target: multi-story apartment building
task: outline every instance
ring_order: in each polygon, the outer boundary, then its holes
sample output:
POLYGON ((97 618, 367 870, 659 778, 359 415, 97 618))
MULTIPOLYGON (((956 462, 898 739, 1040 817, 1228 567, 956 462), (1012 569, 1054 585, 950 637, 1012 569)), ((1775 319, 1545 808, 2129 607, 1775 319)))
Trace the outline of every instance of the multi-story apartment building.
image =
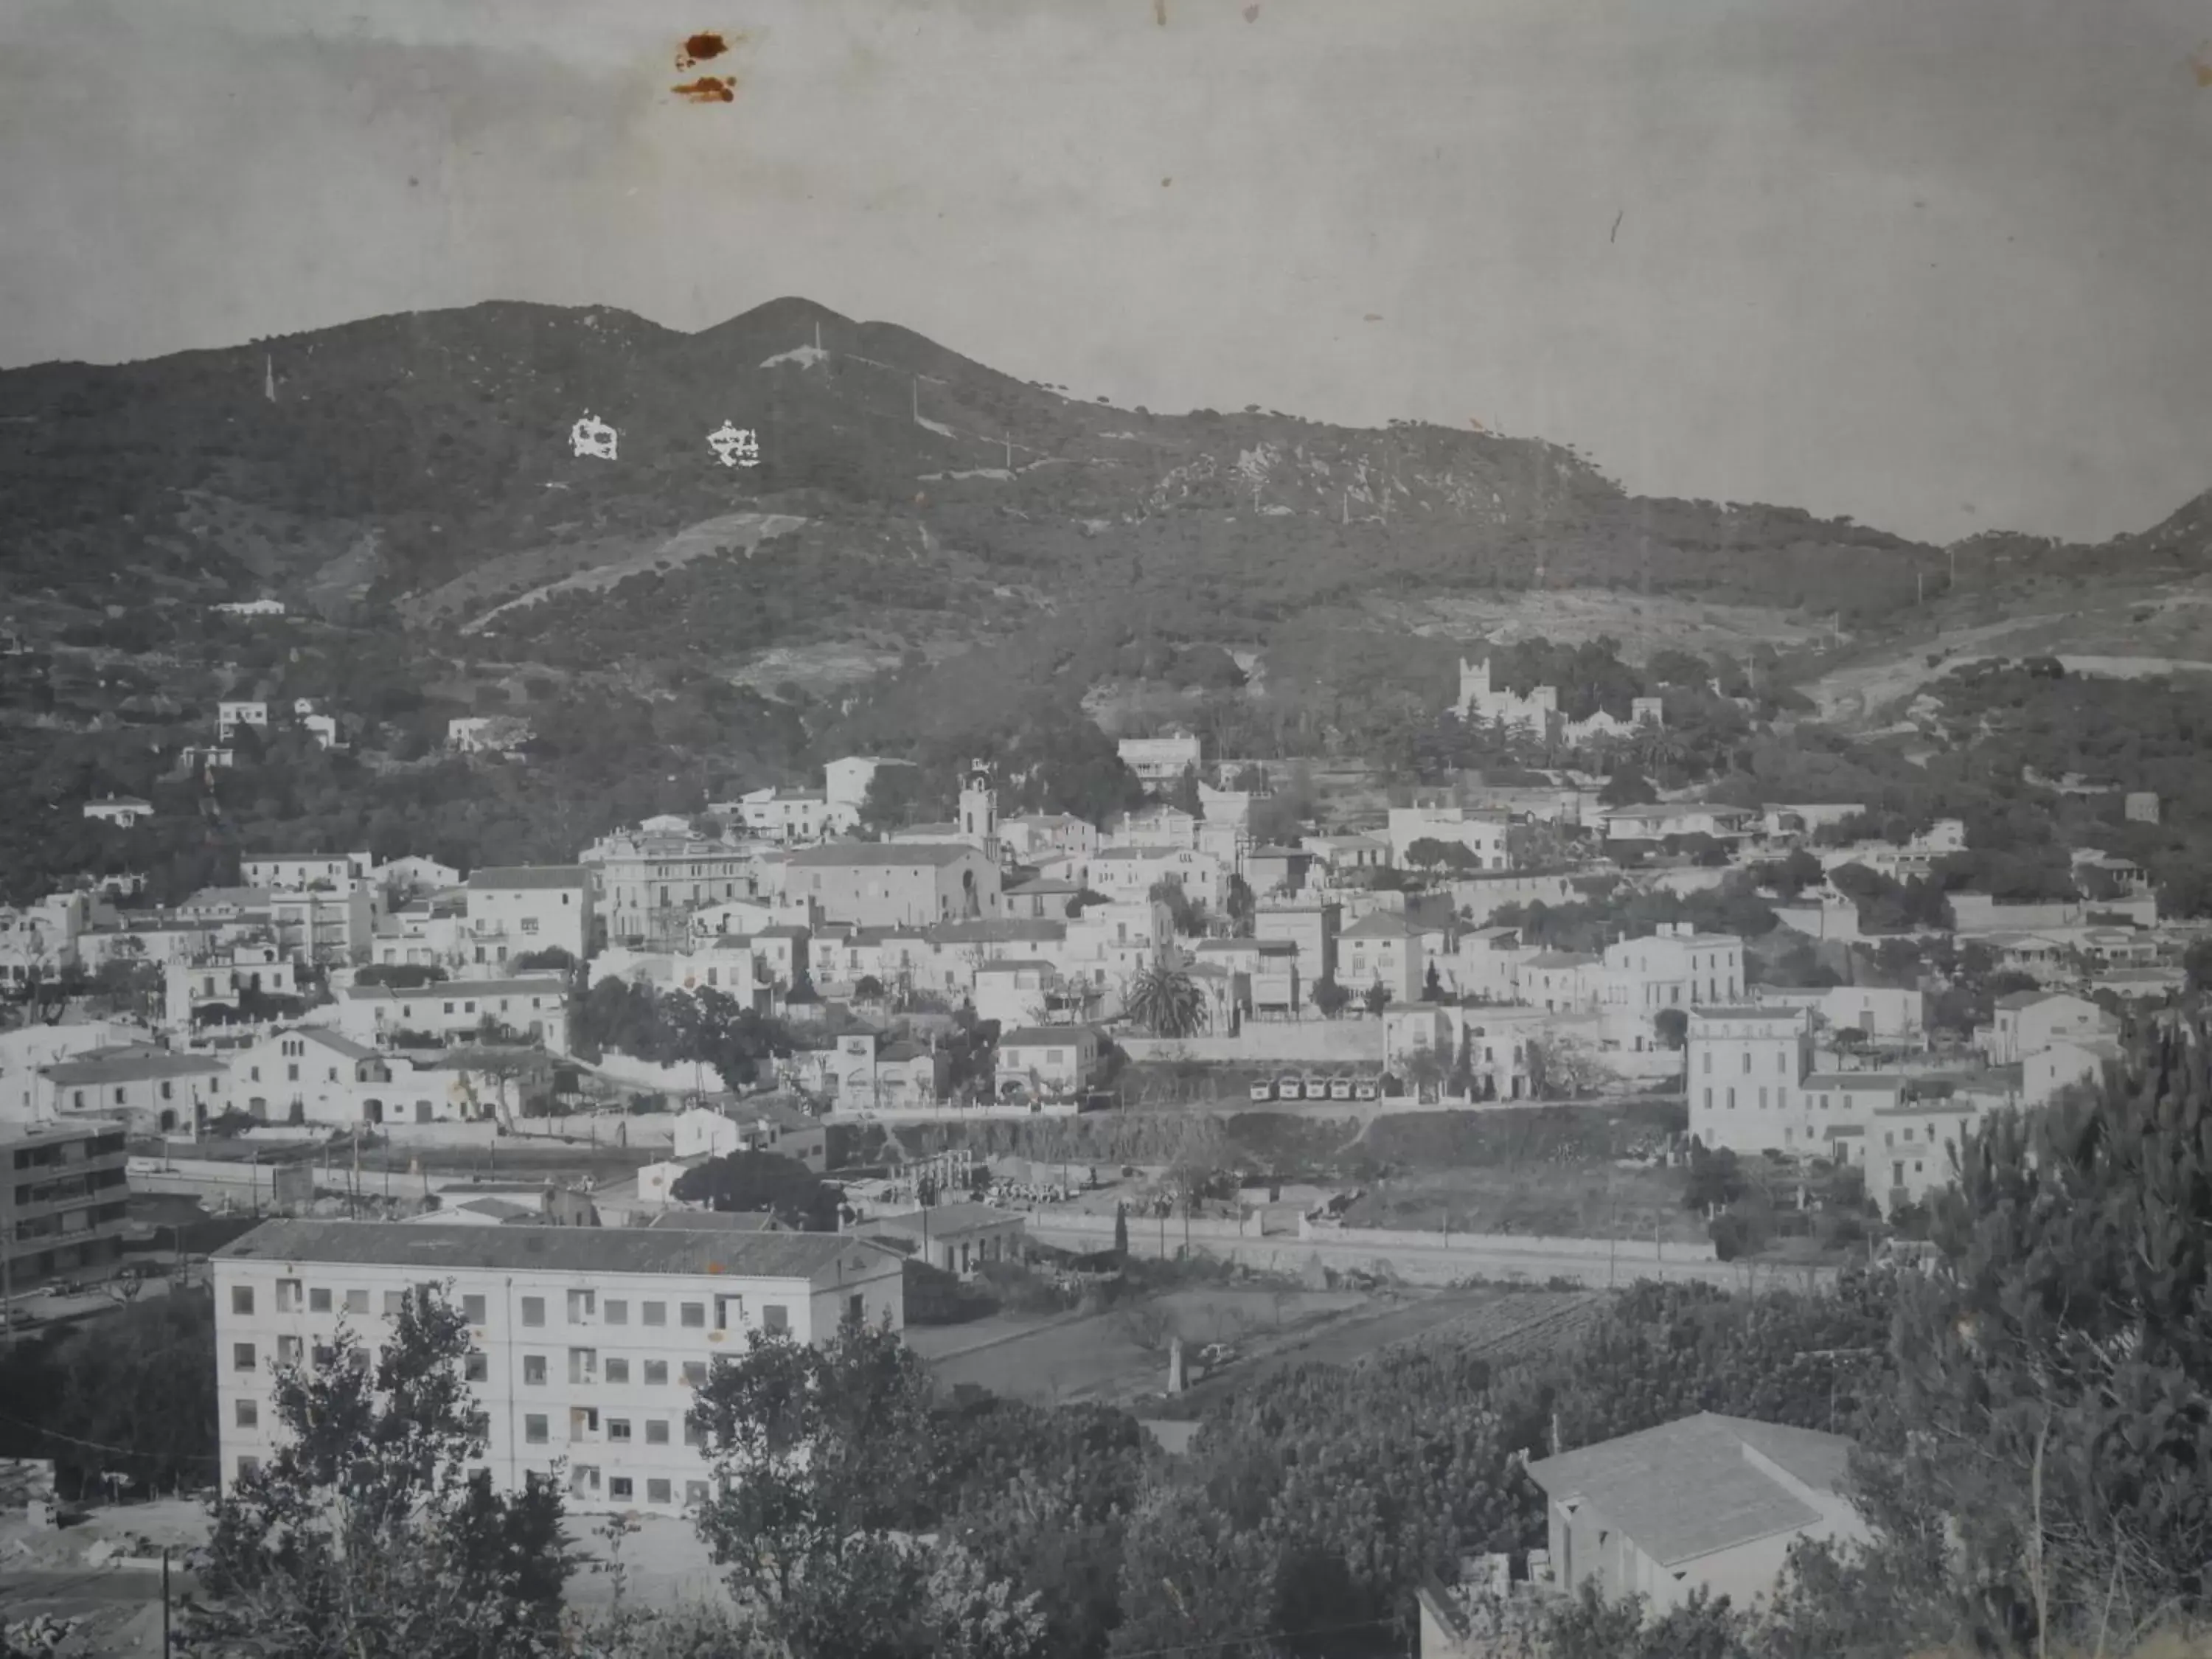
POLYGON ((1253 935, 1261 940, 1287 940, 1295 946, 1297 975, 1307 987, 1338 977, 1339 940, 1342 924, 1342 906, 1332 901, 1276 900, 1261 896, 1253 918, 1253 935))
POLYGON ((1691 1133, 1710 1148, 1759 1149, 1784 1145, 1779 1129, 1786 1117, 1793 1125, 1806 1103, 1801 1098, 1802 1081, 1809 1074, 1812 1045, 1809 1013, 1799 1008, 1722 1006, 1693 1009, 1689 1012, 1687 1029, 1688 1100, 1691 1133))
POLYGON ((581 860, 594 871, 594 896, 598 912, 605 917, 611 943, 651 941, 661 948, 672 948, 687 933, 690 912, 713 903, 759 896, 757 864, 750 854, 720 841, 684 834, 633 833, 605 837, 582 853, 581 860))
POLYGON ((309 1364, 329 1350, 342 1323, 373 1352, 390 1334, 407 1291, 428 1285, 463 1311, 471 1341, 465 1371, 494 1482, 506 1491, 562 1467, 572 1510, 676 1514, 705 1499, 709 1470, 688 1413, 716 1357, 742 1354, 751 1330, 784 1331, 799 1342, 823 1342, 847 1316, 903 1328, 902 1261, 896 1253, 844 1235, 685 1229, 678 1212, 653 1228, 447 1225, 273 1220, 214 1252, 222 1486, 226 1488, 273 1453, 281 1432, 271 1394, 279 1367, 309 1364))
POLYGON ((507 979, 444 981, 419 987, 348 986, 339 996, 337 1020, 339 1030, 361 1044, 388 1042, 401 1031, 434 1036, 446 1042, 469 1039, 489 1020, 558 1054, 568 1051, 568 986, 565 978, 556 974, 507 979))
POLYGON ((1407 1003, 1419 996, 1428 964, 1420 929, 1400 911, 1378 908, 1368 914, 1341 932, 1339 948, 1343 987, 1355 994, 1364 994, 1372 984, 1383 984, 1392 1001, 1407 1003))
POLYGON ((372 854, 363 852, 343 854, 281 854, 244 857, 240 863, 241 880, 246 887, 278 891, 297 891, 318 887, 337 891, 349 891, 355 885, 372 880, 376 867, 372 854))
POLYGON ((374 945, 375 910, 374 890, 364 881, 343 890, 321 887, 270 891, 266 895, 269 925, 281 950, 295 960, 315 963, 339 965, 368 960, 374 945))
POLYGON ((595 898, 589 869, 579 865, 489 868, 473 871, 467 881, 467 927, 463 945, 473 953, 473 963, 495 967, 514 957, 558 948, 580 963, 590 955, 595 898))
POLYGON ((113 1260, 119 1255, 128 1198, 126 1138, 121 1123, 91 1120, 32 1125, 0 1125, 0 1249, 6 1253, 9 1274, 16 1286, 113 1260))

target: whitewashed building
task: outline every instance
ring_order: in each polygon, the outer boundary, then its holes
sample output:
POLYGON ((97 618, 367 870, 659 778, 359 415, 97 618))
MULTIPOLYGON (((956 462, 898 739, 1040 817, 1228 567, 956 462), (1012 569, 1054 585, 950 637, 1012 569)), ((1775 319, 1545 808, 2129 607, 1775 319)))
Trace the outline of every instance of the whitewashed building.
POLYGON ((464 1312, 471 1343, 465 1370, 494 1483, 506 1492, 560 1471, 571 1510, 676 1515, 706 1501, 709 1475, 702 1446, 687 1416, 716 1356, 737 1357, 756 1328, 821 1343, 847 1318, 903 1328, 902 1267, 896 1254, 847 1236, 682 1227, 459 1226, 279 1219, 266 1224, 213 1253, 222 1488, 270 1458, 280 1442, 273 1388, 279 1366, 311 1364, 345 1325, 372 1351, 390 1334, 407 1291, 430 1286, 464 1312))

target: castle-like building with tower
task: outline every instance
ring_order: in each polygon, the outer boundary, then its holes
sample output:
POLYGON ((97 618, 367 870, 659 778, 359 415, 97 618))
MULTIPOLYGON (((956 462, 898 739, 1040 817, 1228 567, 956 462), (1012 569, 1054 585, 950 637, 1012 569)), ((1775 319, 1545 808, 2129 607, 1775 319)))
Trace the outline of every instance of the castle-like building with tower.
POLYGON ((1571 746, 1598 738, 1631 736, 1644 727, 1664 726, 1662 699, 1654 696, 1633 698, 1628 720, 1623 720, 1601 708, 1584 720, 1569 720, 1560 713, 1557 687, 1540 684, 1525 695, 1492 686, 1491 661, 1486 657, 1477 662, 1460 661, 1460 694, 1455 711, 1462 722, 1497 721, 1539 742, 1549 741, 1571 746))

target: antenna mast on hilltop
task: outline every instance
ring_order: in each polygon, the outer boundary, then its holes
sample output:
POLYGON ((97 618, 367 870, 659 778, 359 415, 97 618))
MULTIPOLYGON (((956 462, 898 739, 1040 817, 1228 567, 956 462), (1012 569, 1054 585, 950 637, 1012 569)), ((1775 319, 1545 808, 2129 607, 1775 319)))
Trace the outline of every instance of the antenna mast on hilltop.
POLYGON ((273 404, 276 400, 276 385, 273 371, 273 354, 264 354, 264 398, 273 404))

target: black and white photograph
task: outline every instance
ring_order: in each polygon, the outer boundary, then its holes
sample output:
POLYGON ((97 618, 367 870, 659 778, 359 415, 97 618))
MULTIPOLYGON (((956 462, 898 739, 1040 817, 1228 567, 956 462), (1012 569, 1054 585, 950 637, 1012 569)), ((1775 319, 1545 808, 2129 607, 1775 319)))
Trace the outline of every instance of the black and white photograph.
POLYGON ((2212 9, 2173 0, 0 0, 0 1659, 2208 1659, 2212 1605, 2212 9))

